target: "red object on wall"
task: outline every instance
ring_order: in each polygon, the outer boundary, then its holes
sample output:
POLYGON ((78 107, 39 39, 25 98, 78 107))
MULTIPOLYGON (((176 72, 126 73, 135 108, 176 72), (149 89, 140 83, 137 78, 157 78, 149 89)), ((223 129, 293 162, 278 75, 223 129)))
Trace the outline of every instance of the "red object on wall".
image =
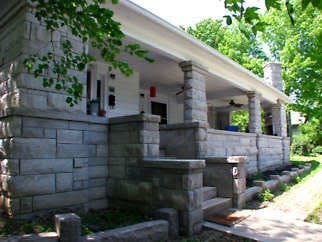
POLYGON ((156 97, 157 93, 157 90, 155 86, 151 86, 150 89, 150 97, 156 97))

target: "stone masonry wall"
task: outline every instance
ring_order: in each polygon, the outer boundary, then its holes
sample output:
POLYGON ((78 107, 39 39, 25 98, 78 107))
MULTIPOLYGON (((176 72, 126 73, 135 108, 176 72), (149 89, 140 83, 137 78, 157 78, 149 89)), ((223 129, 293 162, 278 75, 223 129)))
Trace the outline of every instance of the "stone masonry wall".
POLYGON ((160 126, 160 148, 165 151, 166 156, 171 157, 180 158, 187 158, 189 159, 206 157, 207 151, 207 125, 203 123, 193 122, 191 123, 187 123, 164 125, 160 126))
POLYGON ((120 207, 123 209, 131 209, 140 210, 146 213, 151 214, 160 208, 173 208, 177 210, 179 214, 179 224, 181 232, 189 235, 200 231, 202 226, 203 215, 201 207, 202 203, 202 172, 205 164, 203 160, 187 160, 165 159, 159 158, 159 124, 160 118, 156 116, 144 114, 129 116, 110 119, 109 134, 109 157, 108 168, 109 172, 108 181, 108 198, 111 207, 120 207))
MULTIPOLYGON (((1 173, 1 207, 9 214, 22 217, 40 213, 53 209, 72 208, 78 211, 86 211, 90 209, 107 208, 106 186, 107 172, 107 128, 106 120, 98 119, 94 121, 89 121, 92 117, 83 116, 77 120, 75 116, 64 119, 41 117, 33 117, 27 113, 0 118, 0 151, 1 173)), ((58 118, 59 115, 52 114, 58 118)))
POLYGON ((277 167, 282 166, 284 162, 282 137, 275 136, 261 135, 258 138, 258 147, 259 155, 258 153, 259 166, 260 170, 266 170, 273 169, 277 167))
MULTIPOLYGON (((74 38, 67 29, 62 29, 51 34, 46 29, 45 25, 34 18, 33 14, 26 7, 25 0, 14 0, 10 1, 1 2, 0 23, 0 104, 1 112, 5 113, 7 109, 16 108, 30 110, 43 110, 86 113, 86 100, 85 98, 77 105, 70 107, 65 101, 67 96, 65 92, 58 91, 53 88, 44 88, 42 84, 42 77, 36 78, 25 69, 23 63, 24 59, 30 54, 34 54, 38 53, 43 54, 52 51, 50 42, 51 36, 55 46, 55 50, 58 55, 62 54, 61 47, 62 41, 69 39, 73 43, 75 52, 80 52, 87 48, 81 43, 79 39, 74 38)), ((86 85, 86 72, 81 72, 71 71, 70 74, 75 74, 82 83, 86 85)), ((46 76, 51 76, 51 73, 46 73, 46 76)), ((83 97, 85 97, 85 87, 83 97)))
POLYGON ((257 171, 257 155, 256 138, 255 134, 235 132, 224 131, 220 130, 208 129, 208 148, 207 157, 217 157, 240 156, 247 156, 247 167, 248 173, 253 173, 257 171))

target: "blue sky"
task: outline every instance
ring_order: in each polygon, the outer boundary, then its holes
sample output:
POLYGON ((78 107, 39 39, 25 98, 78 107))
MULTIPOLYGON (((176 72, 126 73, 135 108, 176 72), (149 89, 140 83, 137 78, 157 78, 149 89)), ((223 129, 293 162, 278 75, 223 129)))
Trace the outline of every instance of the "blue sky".
MULTIPOLYGON (((224 8, 224 1, 222 0, 182 0, 130 0, 133 2, 147 9, 153 13, 166 20, 176 26, 180 25, 187 26, 191 26, 204 19, 208 18, 221 19, 225 15, 226 11, 224 8)), ((264 9, 264 0, 247 0, 246 3, 250 5, 255 5, 260 7, 264 9)))

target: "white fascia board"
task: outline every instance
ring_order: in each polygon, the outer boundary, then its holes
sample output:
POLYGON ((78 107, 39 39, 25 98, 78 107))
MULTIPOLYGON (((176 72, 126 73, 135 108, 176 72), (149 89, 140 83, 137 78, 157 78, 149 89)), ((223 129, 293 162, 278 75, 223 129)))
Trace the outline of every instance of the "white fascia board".
POLYGON ((119 4, 107 6, 114 11, 116 20, 122 23, 122 31, 127 35, 141 42, 160 50, 168 55, 173 57, 179 61, 190 60, 194 61, 203 66, 209 73, 222 78, 228 81, 233 85, 245 91, 254 91, 259 93, 268 101, 275 103, 280 100, 286 103, 290 102, 289 97, 275 88, 267 84, 260 78, 240 65, 214 49, 203 43, 181 30, 143 8, 127 0, 121 0, 119 4))

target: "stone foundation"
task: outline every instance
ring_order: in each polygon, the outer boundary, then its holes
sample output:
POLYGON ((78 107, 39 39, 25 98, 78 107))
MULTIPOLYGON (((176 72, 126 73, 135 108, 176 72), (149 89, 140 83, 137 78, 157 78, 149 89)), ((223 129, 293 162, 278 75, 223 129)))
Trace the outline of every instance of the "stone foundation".
POLYGON ((0 119, 1 178, 2 182, 1 191, 1 205, 7 213, 13 216, 26 216, 63 208, 69 208, 84 212, 90 209, 107 208, 106 186, 107 172, 107 119, 97 118, 85 115, 61 115, 53 113, 33 113, 12 111, 10 115, 0 119))

